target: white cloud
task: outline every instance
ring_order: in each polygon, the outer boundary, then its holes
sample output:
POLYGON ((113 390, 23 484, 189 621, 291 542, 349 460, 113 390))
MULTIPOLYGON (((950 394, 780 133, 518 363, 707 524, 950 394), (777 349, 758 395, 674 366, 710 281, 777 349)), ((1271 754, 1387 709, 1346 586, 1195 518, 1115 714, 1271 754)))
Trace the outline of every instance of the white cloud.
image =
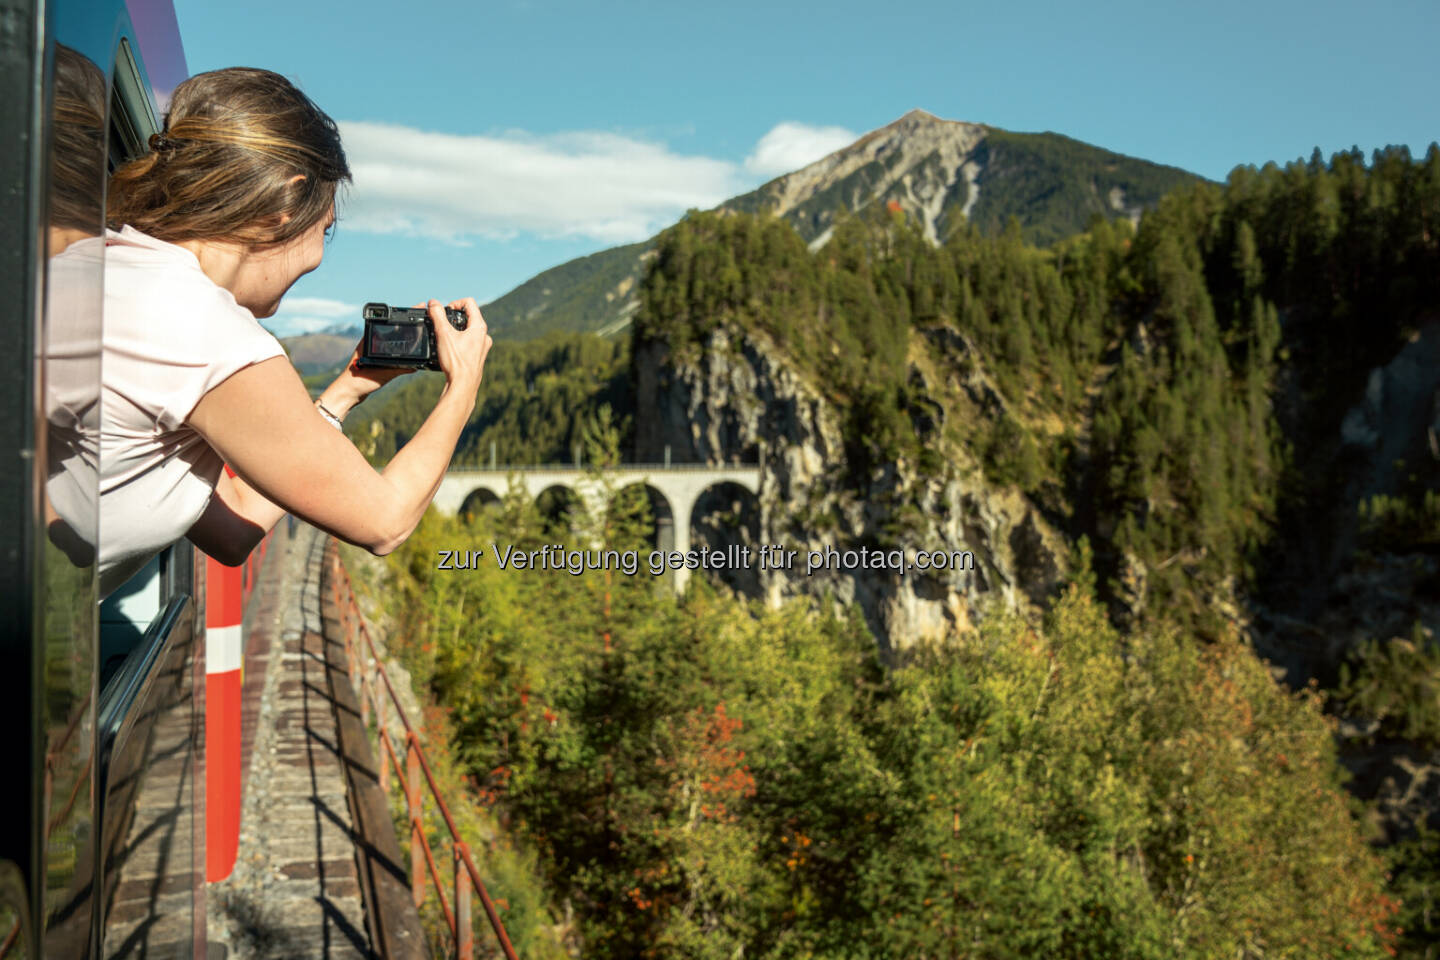
POLYGON ((506 239, 524 231, 547 237, 584 236, 609 244, 646 239, 693 207, 707 208, 749 188, 750 180, 736 164, 708 157, 679 155, 662 145, 604 132, 578 132, 539 136, 516 131, 494 136, 464 136, 424 132, 393 125, 351 122, 340 124, 355 181, 342 212, 344 230, 427 235, 462 243, 467 235, 506 239))
POLYGON ((432 133, 396 125, 348 121, 341 126, 355 181, 342 210, 343 230, 431 236, 462 245, 468 236, 508 239, 525 232, 543 237, 586 237, 609 245, 645 239, 676 220, 689 208, 708 209, 779 174, 796 170, 854 141, 857 135, 843 128, 782 122, 765 134, 742 164, 710 157, 677 154, 664 145, 613 133, 581 131, 538 136, 522 131, 472 136, 432 133))
POLYGON ((754 175, 771 178, 800 169, 855 141, 859 136, 845 128, 834 126, 819 127, 795 122, 783 122, 775 126, 759 140, 754 150, 744 161, 745 169, 754 175))
POLYGON ((309 314, 317 317, 334 318, 347 318, 351 316, 358 318, 362 305, 327 298, 313 297, 292 297, 282 301, 276 315, 291 314, 309 314))
POLYGON ((323 331, 336 326, 358 326, 361 322, 360 315, 361 305, 327 298, 313 297, 291 297, 283 300, 274 316, 265 319, 261 323, 276 336, 292 336, 323 331))

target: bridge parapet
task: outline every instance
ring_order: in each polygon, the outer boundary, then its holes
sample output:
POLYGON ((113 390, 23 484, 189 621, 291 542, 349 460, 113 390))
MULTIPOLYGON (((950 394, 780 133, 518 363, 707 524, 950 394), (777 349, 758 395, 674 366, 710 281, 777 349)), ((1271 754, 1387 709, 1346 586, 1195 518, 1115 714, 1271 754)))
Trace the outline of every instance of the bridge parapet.
MULTIPOLYGON (((641 481, 660 494, 671 513, 672 527, 668 538, 662 536, 662 548, 684 552, 691 548, 690 524, 693 510, 701 495, 709 488, 721 483, 734 483, 759 496, 762 469, 759 465, 647 464, 625 464, 599 469, 579 467, 572 464, 504 465, 483 469, 475 468, 450 470, 440 484, 433 502, 438 510, 453 515, 457 514, 469 497, 478 491, 485 490, 502 499, 509 488, 513 475, 532 501, 552 487, 562 487, 575 493, 590 511, 597 512, 605 506, 604 481, 611 481, 617 489, 641 481)), ((682 591, 690 570, 674 570, 676 592, 682 591)))

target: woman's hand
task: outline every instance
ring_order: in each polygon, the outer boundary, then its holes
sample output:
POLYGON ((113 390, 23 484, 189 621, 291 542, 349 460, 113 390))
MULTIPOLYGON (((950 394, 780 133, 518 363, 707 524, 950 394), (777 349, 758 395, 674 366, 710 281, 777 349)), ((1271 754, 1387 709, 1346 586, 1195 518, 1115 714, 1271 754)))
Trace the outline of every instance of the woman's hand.
MULTIPOLYGON (((416 304, 415 308, 427 308, 436 330, 437 351, 441 366, 452 383, 458 381, 472 390, 477 388, 483 373, 483 364, 493 340, 489 337, 485 322, 473 297, 448 303, 450 309, 464 309, 469 322, 465 331, 456 331, 450 325, 437 300, 416 304), (457 340, 474 331, 478 334, 462 345, 457 345, 457 340)), ((363 343, 363 339, 355 348, 345 369, 325 390, 319 398, 327 410, 343 420, 350 409, 362 402, 372 393, 392 380, 414 372, 414 368, 363 366, 358 363, 363 343)))
POLYGON ((435 330, 439 363, 451 386, 472 394, 478 389, 483 375, 483 367, 493 341, 489 335, 487 326, 474 299, 468 297, 447 304, 450 309, 464 309, 468 322, 466 330, 456 330, 451 326, 439 301, 431 299, 426 305, 435 330))
POLYGON ((392 380, 413 372, 413 368, 364 366, 358 363, 363 343, 363 338, 353 352, 343 372, 324 390, 319 399, 327 409, 342 419, 349 410, 363 401, 370 394, 392 380))

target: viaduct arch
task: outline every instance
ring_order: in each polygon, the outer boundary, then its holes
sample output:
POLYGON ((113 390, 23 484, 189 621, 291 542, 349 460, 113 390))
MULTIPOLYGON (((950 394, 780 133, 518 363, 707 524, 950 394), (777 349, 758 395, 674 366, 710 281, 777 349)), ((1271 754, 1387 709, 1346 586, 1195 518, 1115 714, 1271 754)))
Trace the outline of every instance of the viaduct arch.
MULTIPOLYGON (((734 483, 758 497, 760 484, 760 466, 662 465, 633 464, 605 468, 598 472, 617 490, 641 481, 665 499, 673 519, 673 545, 661 547, 684 552, 691 549, 691 519, 696 504, 707 489, 722 483, 734 483)), ((513 474, 533 503, 548 488, 559 486, 572 491, 592 514, 605 508, 605 493, 593 470, 570 465, 453 469, 443 479, 433 501, 436 508, 451 515, 456 515, 468 498, 480 491, 487 491, 498 498, 504 497, 513 474)), ((691 571, 683 568, 673 571, 676 592, 682 592, 691 571)))

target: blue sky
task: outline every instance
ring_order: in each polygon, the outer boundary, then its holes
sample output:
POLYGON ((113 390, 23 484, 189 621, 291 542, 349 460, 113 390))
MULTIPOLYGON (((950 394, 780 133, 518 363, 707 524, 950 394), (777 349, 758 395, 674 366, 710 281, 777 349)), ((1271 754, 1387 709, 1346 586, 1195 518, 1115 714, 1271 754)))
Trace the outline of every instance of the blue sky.
POLYGON ((1382 0, 1365 8, 1325 0, 1191 4, 1123 3, 821 3, 553 2, 549 0, 406 4, 175 0, 191 72, 235 65, 266 67, 288 75, 341 124, 356 181, 342 205, 340 227, 320 268, 297 283, 270 326, 282 335, 355 319, 368 299, 400 303, 474 295, 483 304, 566 259, 651 236, 692 207, 705 208, 818 158, 918 106, 940 117, 1023 131, 1054 131, 1116 151, 1223 179, 1236 164, 1292 160, 1312 152, 1406 144, 1419 156, 1440 134, 1439 4, 1431 0, 1382 0))

